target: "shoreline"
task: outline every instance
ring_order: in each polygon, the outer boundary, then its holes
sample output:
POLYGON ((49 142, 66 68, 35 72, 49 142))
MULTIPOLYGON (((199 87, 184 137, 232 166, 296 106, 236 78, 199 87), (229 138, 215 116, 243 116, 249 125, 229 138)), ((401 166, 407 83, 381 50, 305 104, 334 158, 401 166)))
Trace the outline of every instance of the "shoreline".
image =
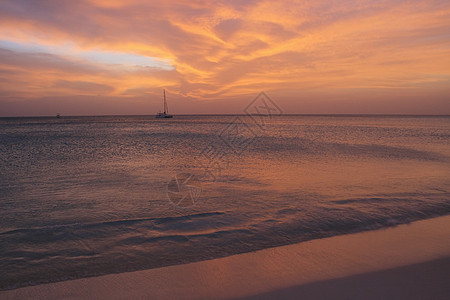
MULTIPOLYGON (((315 293, 323 298, 336 298, 336 291, 348 292, 354 283, 363 283, 374 288, 388 285, 390 289, 373 289, 389 293, 384 296, 406 297, 408 284, 396 285, 395 278, 416 287, 414 274, 426 270, 431 281, 429 290, 423 291, 439 298, 442 294, 448 297, 450 292, 443 284, 445 280, 441 275, 450 272, 450 215, 387 228, 336 236, 231 256, 186 264, 124 273, 105 275, 26 287, 0 292, 0 299, 32 298, 37 299, 74 298, 103 298, 150 297, 160 299, 176 298, 181 299, 202 299, 259 298, 268 299, 280 297, 286 298, 309 297, 315 293)), ((358 289, 360 293, 371 290, 358 289)), ((362 297, 367 295, 357 294, 362 297)))

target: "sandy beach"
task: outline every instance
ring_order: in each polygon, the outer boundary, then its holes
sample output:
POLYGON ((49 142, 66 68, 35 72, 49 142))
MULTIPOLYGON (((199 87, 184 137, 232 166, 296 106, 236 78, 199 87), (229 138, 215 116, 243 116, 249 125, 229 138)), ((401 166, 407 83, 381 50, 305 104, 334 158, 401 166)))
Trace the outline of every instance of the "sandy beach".
POLYGON ((333 237, 206 261, 168 267, 46 284, 0 292, 0 299, 109 299, 141 298, 162 299, 232 299, 236 298, 253 299, 376 299, 384 298, 411 299, 431 298, 436 299, 447 299, 450 294, 450 281, 447 276, 450 270, 450 216, 445 216, 390 228, 333 237))

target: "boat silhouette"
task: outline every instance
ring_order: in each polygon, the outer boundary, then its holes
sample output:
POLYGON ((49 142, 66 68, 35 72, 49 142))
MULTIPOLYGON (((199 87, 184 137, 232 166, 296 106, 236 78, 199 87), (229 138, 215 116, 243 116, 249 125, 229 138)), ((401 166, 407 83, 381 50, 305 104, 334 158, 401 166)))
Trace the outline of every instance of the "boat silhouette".
POLYGON ((159 112, 156 116, 156 118, 173 118, 173 116, 168 113, 168 108, 166 99, 165 90, 164 88, 163 93, 164 93, 163 108, 163 112, 159 112))

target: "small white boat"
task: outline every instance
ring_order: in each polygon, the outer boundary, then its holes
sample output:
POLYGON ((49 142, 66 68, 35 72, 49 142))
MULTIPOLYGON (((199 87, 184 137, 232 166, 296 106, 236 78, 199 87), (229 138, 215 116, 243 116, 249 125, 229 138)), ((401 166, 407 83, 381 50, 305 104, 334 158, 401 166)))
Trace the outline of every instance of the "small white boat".
POLYGON ((173 116, 168 113, 168 109, 165 93, 165 89, 163 90, 164 92, 164 110, 163 112, 159 112, 156 116, 156 118, 173 118, 173 116))

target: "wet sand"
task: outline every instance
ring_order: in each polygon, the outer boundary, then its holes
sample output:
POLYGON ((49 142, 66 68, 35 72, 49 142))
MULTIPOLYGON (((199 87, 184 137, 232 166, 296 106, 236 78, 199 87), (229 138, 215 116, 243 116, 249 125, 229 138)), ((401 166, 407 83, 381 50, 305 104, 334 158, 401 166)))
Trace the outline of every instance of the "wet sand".
POLYGON ((421 299, 425 298, 446 299, 450 298, 450 281, 446 275, 450 274, 450 216, 445 216, 391 228, 333 237, 206 261, 134 272, 115 274, 28 287, 8 291, 0 292, 0 299, 85 299, 89 298, 104 299, 145 298, 158 299, 229 299, 233 298, 256 299, 378 299, 385 298, 408 299, 421 299))
POLYGON ((450 257, 446 258, 380 271, 317 282, 291 287, 270 292, 242 298, 243 299, 302 299, 448 299, 450 294, 449 269, 450 271, 450 257))

